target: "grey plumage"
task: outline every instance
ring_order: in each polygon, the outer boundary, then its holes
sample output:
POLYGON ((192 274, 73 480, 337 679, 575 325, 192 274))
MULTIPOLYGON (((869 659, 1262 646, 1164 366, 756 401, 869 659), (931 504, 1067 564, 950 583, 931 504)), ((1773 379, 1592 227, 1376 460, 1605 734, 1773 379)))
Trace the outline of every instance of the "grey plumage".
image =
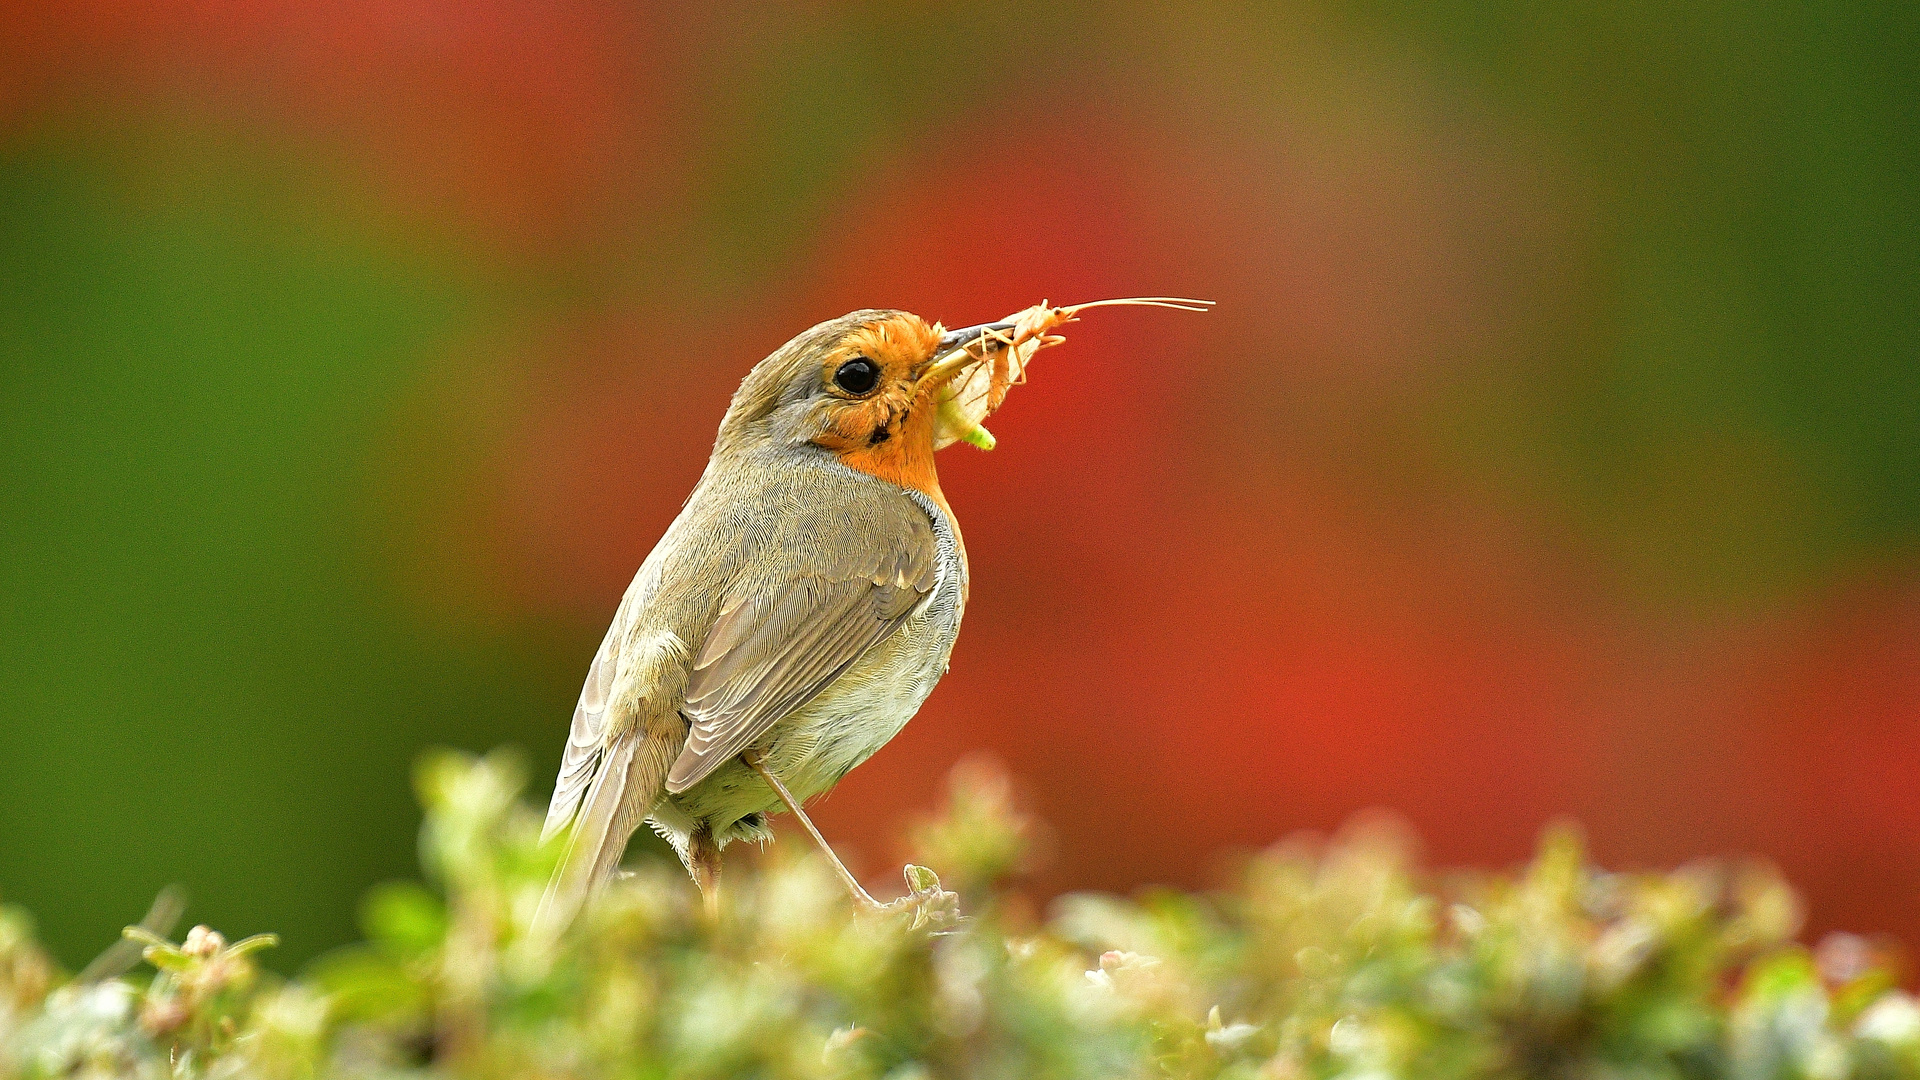
POLYGON ((771 574, 748 573, 731 589, 692 669, 683 713, 691 722, 690 736, 665 782, 668 793, 681 794, 753 743, 775 722, 811 700, 873 646, 888 636, 934 587, 936 576, 934 534, 924 515, 893 514, 885 523, 902 526, 896 535, 865 535, 859 545, 836 544, 836 533, 858 523, 834 510, 814 511, 824 518, 787 530, 793 542, 812 545, 827 555, 823 566, 802 576, 787 576, 788 560, 774 560, 771 574))

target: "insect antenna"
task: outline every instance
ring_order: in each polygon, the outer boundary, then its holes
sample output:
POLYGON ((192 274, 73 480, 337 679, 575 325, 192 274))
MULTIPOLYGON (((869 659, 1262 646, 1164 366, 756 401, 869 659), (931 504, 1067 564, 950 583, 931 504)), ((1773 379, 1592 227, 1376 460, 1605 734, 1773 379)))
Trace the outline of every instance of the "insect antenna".
POLYGON ((1108 306, 1150 306, 1197 312, 1205 312, 1215 305, 1216 301, 1164 296, 1103 299, 1059 308, 1071 315, 1087 309, 1108 306))

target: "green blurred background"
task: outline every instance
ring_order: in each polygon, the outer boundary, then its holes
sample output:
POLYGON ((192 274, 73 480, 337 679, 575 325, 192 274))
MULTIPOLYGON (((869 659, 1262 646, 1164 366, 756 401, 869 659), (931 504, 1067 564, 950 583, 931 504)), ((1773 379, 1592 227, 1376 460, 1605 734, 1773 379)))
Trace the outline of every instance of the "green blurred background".
POLYGON ((1381 805, 1406 815, 1447 863, 1520 859, 1543 821, 1571 814, 1615 864, 1670 864, 1714 852, 1775 857, 1810 895, 1813 923, 1920 941, 1920 88, 1915 5, 1392 4, 606 5, 586 2, 0 3, 0 741, 0 896, 32 908, 68 964, 81 964, 170 881, 188 886, 192 916, 235 934, 279 930, 287 966, 351 937, 359 893, 414 864, 410 763, 423 746, 521 744, 542 775, 554 765, 580 678, 625 583, 697 477, 729 391, 754 360, 811 323, 859 306, 899 306, 960 326, 1035 303, 1147 292, 1215 297, 1214 315, 1113 311, 1076 329, 994 423, 1001 450, 942 455, 976 573, 954 671, 914 725, 822 806, 821 822, 876 874, 949 765, 976 748, 1005 758, 1057 833, 1041 890, 1205 882, 1232 852, 1381 805))

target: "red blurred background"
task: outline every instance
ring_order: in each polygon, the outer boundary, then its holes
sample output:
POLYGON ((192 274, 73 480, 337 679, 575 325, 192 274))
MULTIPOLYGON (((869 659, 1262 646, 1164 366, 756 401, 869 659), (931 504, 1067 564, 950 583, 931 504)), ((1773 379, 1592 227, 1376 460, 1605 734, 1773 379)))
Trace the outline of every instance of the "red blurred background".
POLYGON ((1782 6, 1645 23, 1592 5, 1064 6, 1040 16, 1009 6, 665 5, 257 2, 8 4, 0 55, 6 271, 12 278, 7 504, 6 728, 0 891, 38 910, 71 963, 175 875, 236 931, 288 929, 295 959, 345 938, 351 896, 410 861, 403 771, 422 745, 521 742, 545 780, 587 661, 621 591, 698 476, 731 387, 757 359, 811 323, 863 306, 897 306, 961 326, 1035 303, 1155 292, 1216 298, 1213 314, 1103 310, 1072 330, 992 423, 1001 449, 944 453, 941 478, 967 533, 974 589, 951 673, 907 731, 821 805, 817 820, 877 874, 955 759, 984 748, 1005 761, 1057 836, 1041 890, 1206 883, 1226 854, 1379 806, 1405 815, 1443 865, 1522 860, 1546 821, 1574 818, 1609 865, 1666 865, 1717 853, 1776 859, 1808 897, 1810 936, 1834 928, 1920 939, 1920 491, 1911 231, 1914 125, 1888 86, 1914 64, 1880 16, 1782 6), (198 787, 154 775, 155 760, 193 771, 198 787))

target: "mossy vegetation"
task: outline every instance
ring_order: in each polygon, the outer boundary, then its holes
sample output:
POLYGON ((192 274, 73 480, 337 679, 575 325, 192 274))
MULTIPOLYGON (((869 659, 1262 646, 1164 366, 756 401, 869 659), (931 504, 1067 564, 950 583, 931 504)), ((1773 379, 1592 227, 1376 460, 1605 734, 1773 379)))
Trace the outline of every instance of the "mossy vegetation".
POLYGON ((270 938, 235 943, 197 927, 178 946, 136 929, 146 963, 135 973, 63 977, 34 942, 26 914, 0 908, 0 1077, 776 1077, 780 1078, 1239 1077, 1266 1080, 1521 1077, 1613 1080, 1920 1078, 1920 1005, 1899 989, 1888 958, 1864 941, 1839 935, 1811 951, 1795 943, 1799 907, 1787 886, 1762 865, 1695 865, 1665 874, 1611 874, 1590 866, 1571 832, 1550 832, 1531 865, 1516 874, 1428 875, 1390 825, 1359 826, 1328 842, 1288 841, 1247 861, 1233 885, 1216 893, 1062 897, 1043 920, 1012 886, 1033 833, 991 770, 962 770, 945 815, 913 831, 919 855, 961 893, 962 921, 855 916, 838 885, 799 844, 731 877, 722 916, 710 920, 678 868, 651 864, 617 882, 559 942, 542 942, 524 933, 550 868, 514 757, 443 755, 420 767, 426 881, 379 888, 363 905, 364 944, 326 956, 291 981, 260 970, 254 955, 270 938))

